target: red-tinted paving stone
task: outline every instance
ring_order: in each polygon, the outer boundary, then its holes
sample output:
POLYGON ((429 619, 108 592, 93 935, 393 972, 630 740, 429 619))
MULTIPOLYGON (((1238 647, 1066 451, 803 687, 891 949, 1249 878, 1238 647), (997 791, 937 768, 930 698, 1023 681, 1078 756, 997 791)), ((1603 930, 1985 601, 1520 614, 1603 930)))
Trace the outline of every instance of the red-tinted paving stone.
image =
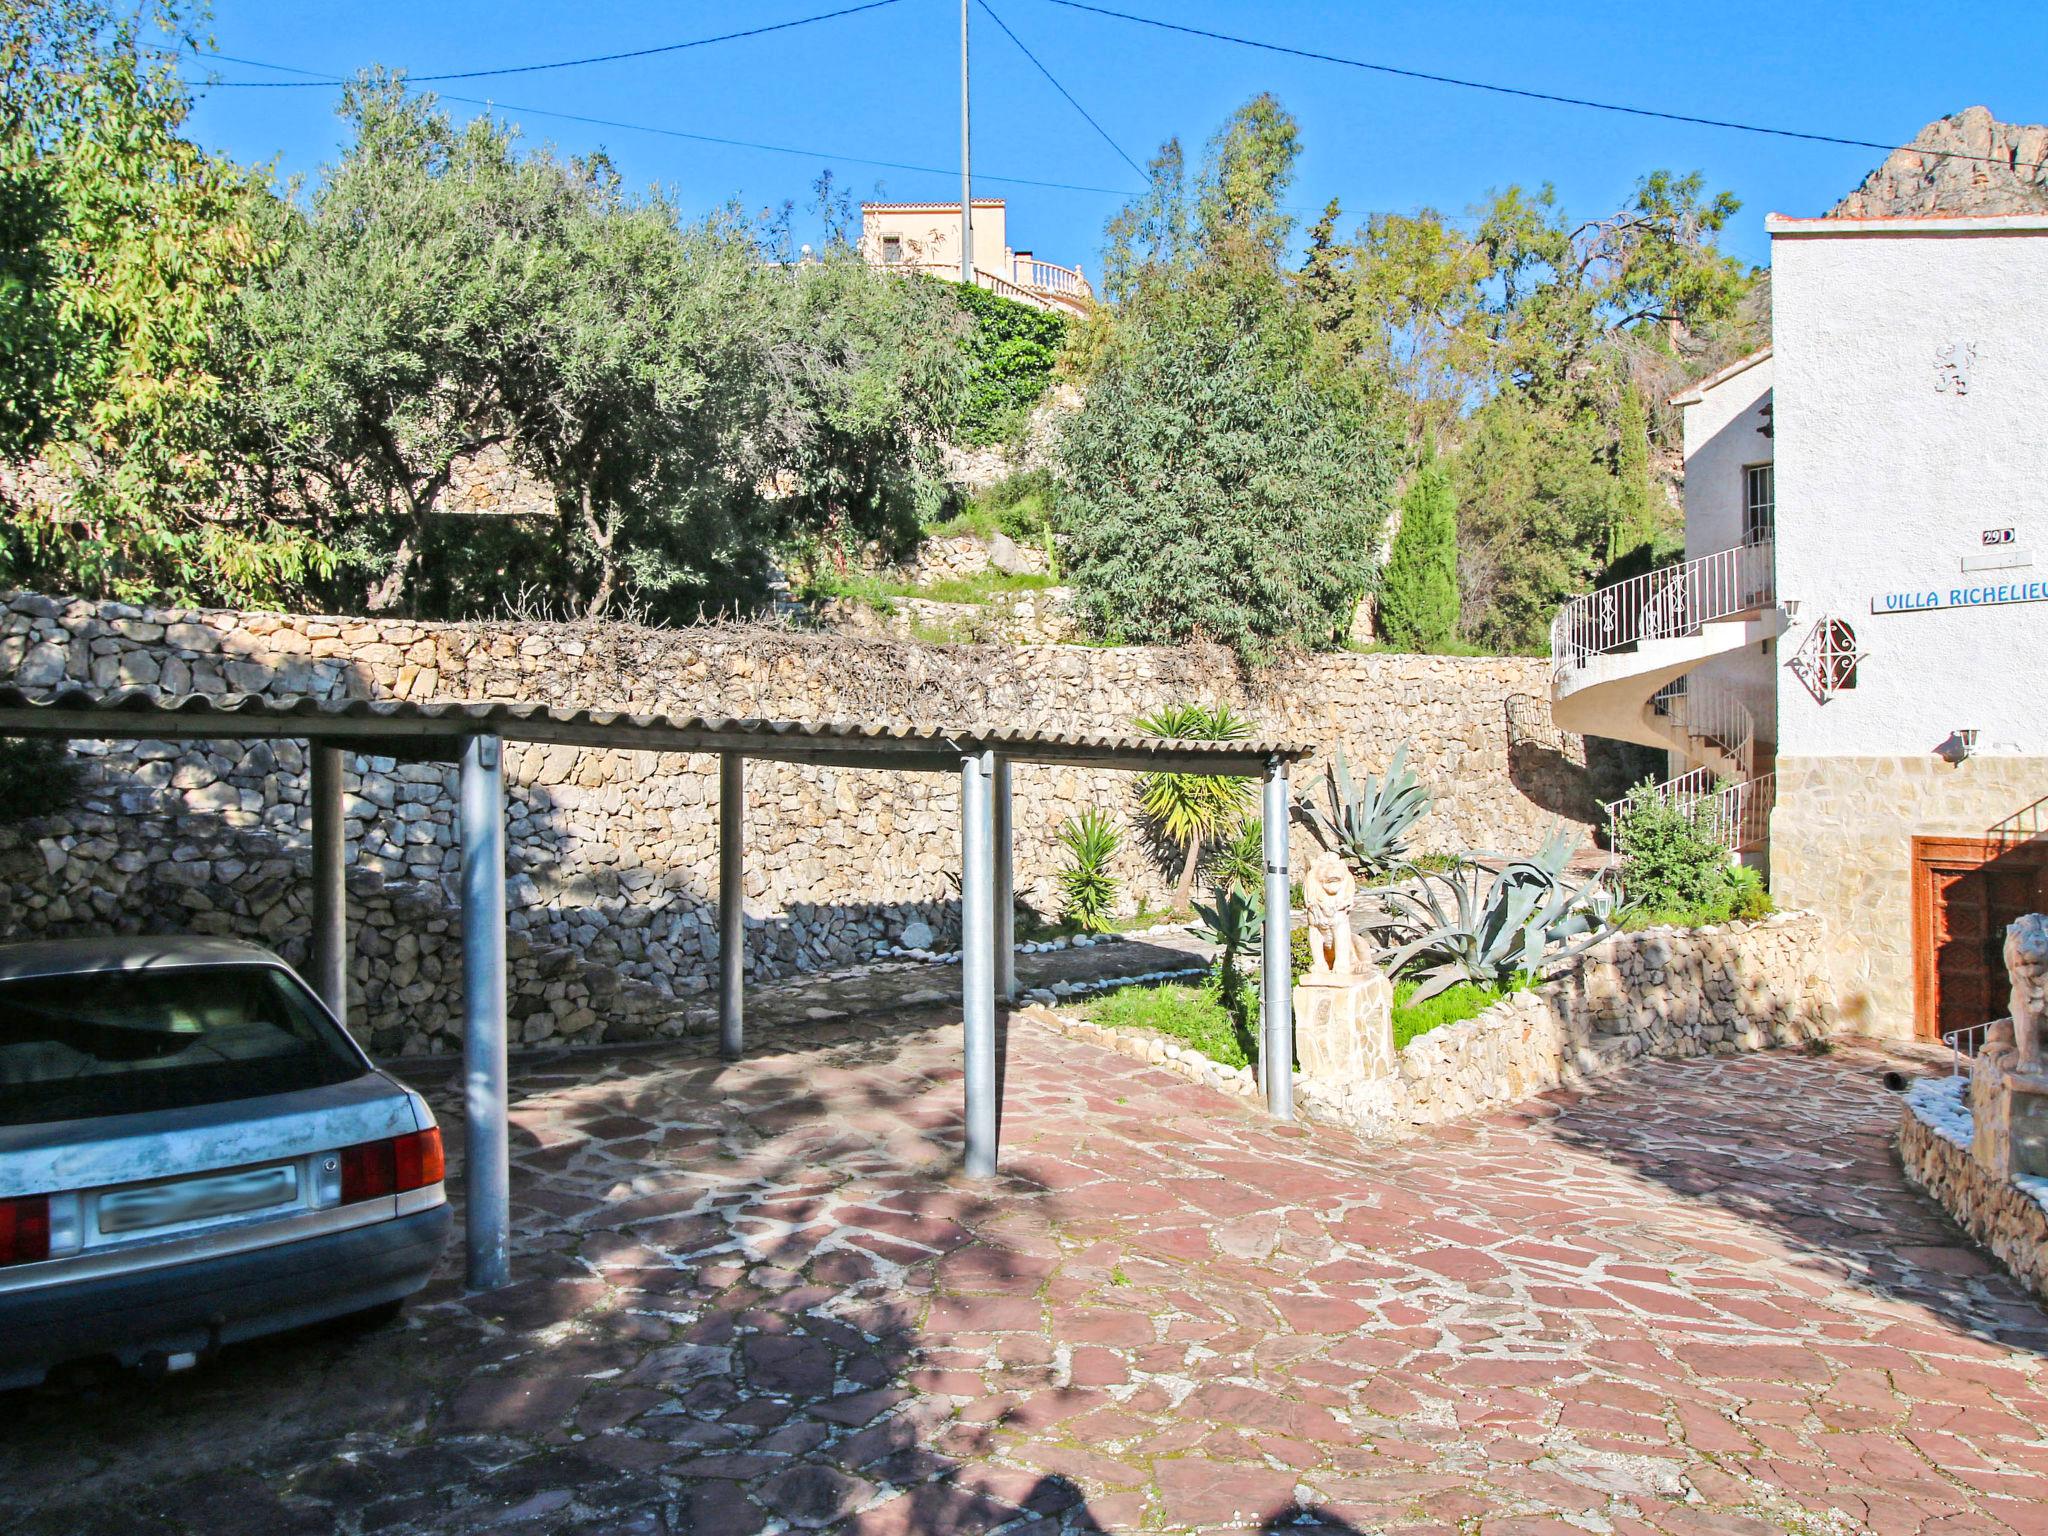
POLYGON ((2048 1319, 1901 1180, 1889 1150, 1899 1104, 1877 1085, 1877 1051, 1646 1064, 1606 1087, 1378 1148, 1316 1127, 1276 1127, 1250 1107, 1017 1021, 1006 1032, 1003 1176, 981 1187, 960 1179, 958 1035, 927 1022, 798 1030, 738 1065, 679 1050, 544 1059, 517 1073, 515 1287, 465 1299, 451 1267, 395 1327, 317 1332, 239 1348, 191 1376, 14 1398, 0 1442, 0 1525, 26 1536, 83 1530, 677 1533, 801 1529, 920 1533, 1257 1528, 1388 1532, 2045 1532, 2048 1319))

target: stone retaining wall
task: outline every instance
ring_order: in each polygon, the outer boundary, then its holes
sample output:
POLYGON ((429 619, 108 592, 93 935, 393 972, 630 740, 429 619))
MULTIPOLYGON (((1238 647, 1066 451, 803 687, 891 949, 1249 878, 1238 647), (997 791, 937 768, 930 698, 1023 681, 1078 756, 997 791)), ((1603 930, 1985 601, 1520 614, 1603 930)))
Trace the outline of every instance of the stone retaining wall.
MULTIPOLYGON (((452 624, 211 611, 159 612, 16 594, 0 596, 0 681, 43 692, 71 684, 217 693, 240 690, 330 698, 507 699, 666 712, 1122 731, 1136 715, 1182 698, 1227 700, 1266 730, 1343 748, 1358 767, 1380 767, 1400 742, 1439 800, 1419 832, 1422 851, 1534 846, 1559 812, 1590 821, 1596 796, 1578 744, 1539 723, 1548 665, 1539 659, 1336 655, 1305 658, 1247 680, 1215 649, 925 646, 761 629, 651 630, 628 625, 452 624)), ((535 969, 514 974, 519 1039, 596 1039, 689 1026, 670 1015, 714 980, 716 763, 706 757, 552 749, 508 750, 512 927, 535 969)), ((300 890, 309 820, 303 766, 292 743, 79 744, 89 789, 77 814, 14 828, 0 846, 0 933, 186 928, 195 920, 302 952, 300 890)), ((945 948, 956 933, 957 785, 955 778, 758 763, 748 767, 750 975, 763 978, 853 965, 910 936, 945 948)), ((383 903, 405 897, 446 918, 457 866, 452 768, 354 756, 347 761, 349 861, 361 910, 357 1028, 381 1050, 439 1047, 452 1039, 459 960, 429 923, 411 979, 384 964, 418 923, 383 903)), ((1042 911, 1056 907, 1060 824, 1089 805, 1109 807, 1131 828, 1118 864, 1127 911, 1169 892, 1178 860, 1143 835, 1129 775, 1024 766, 1016 771, 1018 889, 1042 911)))
MULTIPOLYGON (((2048 1303, 2048 1213, 2038 1198, 2009 1181, 1996 1177, 1975 1160, 1966 1144, 1945 1133, 1935 1116, 1923 1113, 1927 1091, 1952 1092, 1959 1101, 1962 1078, 1948 1082, 1916 1085, 1904 1106, 1898 1140, 1899 1155, 1906 1178, 1940 1204, 1977 1241, 1983 1245, 2044 1303, 2048 1303)), ((1967 1104, 1961 1104, 1960 1124, 1968 1126, 1967 1104)))
POLYGON ((1797 1045, 1829 1035, 1837 1023, 1821 920, 1810 913, 1781 913, 1760 921, 1689 930, 1663 928, 1617 935, 1535 990, 1511 996, 1473 1019, 1433 1029, 1400 1051, 1399 1085, 1303 1082, 1300 1097, 1305 1112, 1371 1134, 1444 1122, 1514 1103, 1553 1088, 1583 1084, 1641 1056, 1682 1057, 1797 1045))

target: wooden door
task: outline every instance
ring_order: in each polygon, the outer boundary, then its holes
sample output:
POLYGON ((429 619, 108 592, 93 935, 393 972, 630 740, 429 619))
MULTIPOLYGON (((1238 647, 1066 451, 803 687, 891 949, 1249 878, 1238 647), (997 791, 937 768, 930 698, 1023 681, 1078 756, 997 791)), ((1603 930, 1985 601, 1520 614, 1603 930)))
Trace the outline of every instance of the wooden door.
POLYGON ((2007 924, 2029 912, 2048 911, 2048 843, 2033 841, 2012 845, 1972 838, 1917 838, 1913 839, 1916 997, 1916 1032, 1923 1038, 1938 1039, 1944 1032, 2004 1017, 2009 1009, 2009 984, 2002 953, 2007 924))

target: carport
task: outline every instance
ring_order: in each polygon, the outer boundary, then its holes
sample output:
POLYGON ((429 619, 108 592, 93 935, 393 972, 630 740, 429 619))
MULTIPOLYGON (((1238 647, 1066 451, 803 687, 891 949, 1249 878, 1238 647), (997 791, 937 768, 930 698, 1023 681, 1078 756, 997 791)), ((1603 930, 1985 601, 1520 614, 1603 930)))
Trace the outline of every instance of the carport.
MULTIPOLYGON (((347 1019, 350 945, 346 922, 343 753, 459 764, 464 1030, 466 1276, 471 1289, 491 1289, 509 1280, 509 1183, 503 743, 508 742, 717 756, 719 760, 719 1041, 728 1059, 744 1050, 745 773, 748 758, 870 770, 956 774, 960 777, 965 1173, 992 1177, 997 1164, 996 1006, 1016 999, 1011 766, 1018 763, 1262 778, 1266 910, 1288 910, 1288 771, 1309 749, 1281 741, 1198 742, 1140 736, 687 717, 554 708, 533 703, 430 703, 68 689, 40 695, 0 687, 0 736, 153 741, 301 738, 309 743, 312 862, 312 984, 339 1018, 347 1019)), ((1291 1119, 1293 1049, 1288 925, 1271 922, 1264 936, 1260 1069, 1269 1112, 1291 1119)))

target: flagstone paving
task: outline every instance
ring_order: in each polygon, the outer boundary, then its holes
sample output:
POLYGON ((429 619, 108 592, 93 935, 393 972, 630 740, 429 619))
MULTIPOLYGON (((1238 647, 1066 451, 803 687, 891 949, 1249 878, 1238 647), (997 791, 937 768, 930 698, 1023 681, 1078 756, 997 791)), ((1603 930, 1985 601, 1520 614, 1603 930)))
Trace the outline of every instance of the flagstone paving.
POLYGON ((2048 1319, 1899 1176, 1888 1146, 1899 1105, 1876 1081, 1889 1056, 1873 1048, 1646 1065, 1611 1085, 1387 1148, 1287 1126, 1172 1077, 1019 1022, 1007 1031, 1003 1176, 984 1188, 957 1180, 958 1034, 936 1017, 795 1031, 736 1067, 681 1052, 542 1061, 517 1073, 516 1285, 466 1300, 452 1271, 392 1326, 321 1331, 236 1349, 194 1374, 0 1398, 0 1527, 10 1531, 666 1533, 1302 1529, 1408 1532, 2048 1532, 2048 1319))

